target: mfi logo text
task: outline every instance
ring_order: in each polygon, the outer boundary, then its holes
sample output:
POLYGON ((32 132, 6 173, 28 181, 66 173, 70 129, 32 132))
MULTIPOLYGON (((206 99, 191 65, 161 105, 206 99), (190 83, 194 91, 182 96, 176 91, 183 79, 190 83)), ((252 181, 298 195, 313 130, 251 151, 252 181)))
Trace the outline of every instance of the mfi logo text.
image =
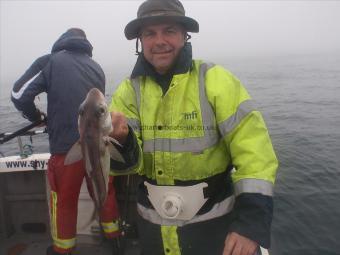
POLYGON ((185 120, 193 120, 198 118, 198 114, 197 111, 191 111, 193 112, 188 112, 182 113, 184 117, 185 120))

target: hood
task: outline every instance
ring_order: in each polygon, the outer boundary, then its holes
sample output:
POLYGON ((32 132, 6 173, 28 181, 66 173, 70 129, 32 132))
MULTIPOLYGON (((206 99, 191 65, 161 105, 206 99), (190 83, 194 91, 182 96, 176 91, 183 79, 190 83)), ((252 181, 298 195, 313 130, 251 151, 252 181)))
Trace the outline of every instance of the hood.
POLYGON ((93 48, 90 42, 87 40, 86 35, 84 31, 78 28, 71 28, 61 35, 60 37, 54 44, 51 51, 53 53, 63 50, 66 50, 85 53, 92 57, 92 50, 93 48))

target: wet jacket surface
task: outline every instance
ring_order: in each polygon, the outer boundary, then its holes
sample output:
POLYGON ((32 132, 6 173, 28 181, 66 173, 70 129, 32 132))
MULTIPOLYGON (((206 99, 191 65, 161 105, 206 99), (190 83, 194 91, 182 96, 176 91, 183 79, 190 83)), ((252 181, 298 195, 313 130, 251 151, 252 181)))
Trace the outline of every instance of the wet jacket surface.
POLYGON ((92 46, 86 37, 71 30, 67 30, 55 43, 52 48, 52 53, 39 58, 31 66, 18 80, 14 85, 11 98, 16 108, 20 111, 32 122, 40 118, 34 102, 35 97, 42 92, 46 92, 48 101, 47 110, 48 119, 47 128, 49 136, 50 152, 53 154, 66 153, 79 137, 77 126, 78 107, 85 98, 87 93, 91 88, 96 87, 104 93, 105 89, 105 76, 100 66, 91 58, 92 54, 92 46))
POLYGON ((134 171, 141 175, 143 180, 156 185, 167 185, 188 186, 203 182, 208 183, 208 188, 203 191, 207 200, 194 219, 199 219, 212 212, 218 212, 218 207, 227 203, 233 209, 208 220, 199 220, 195 222, 161 220, 154 212, 154 208, 149 200, 147 191, 142 182, 139 186, 138 193, 139 224, 143 251, 147 254, 222 254, 225 239, 228 233, 233 231, 245 236, 268 248, 270 244, 270 227, 273 209, 272 191, 278 164, 266 126, 260 113, 254 105, 250 96, 237 78, 220 66, 191 59, 190 45, 181 51, 181 55, 169 78, 155 74, 149 64, 140 55, 131 77, 122 82, 112 97, 111 110, 121 111, 127 116, 130 127, 134 130, 135 138, 128 139, 127 146, 136 152, 127 157, 133 159, 125 168, 113 161, 111 165, 113 171, 117 174, 134 171))

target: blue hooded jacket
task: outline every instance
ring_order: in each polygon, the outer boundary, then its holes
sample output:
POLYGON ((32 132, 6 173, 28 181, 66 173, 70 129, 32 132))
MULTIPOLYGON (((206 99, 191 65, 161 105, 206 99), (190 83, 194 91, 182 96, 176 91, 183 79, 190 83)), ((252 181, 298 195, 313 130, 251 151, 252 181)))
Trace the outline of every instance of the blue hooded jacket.
POLYGON ((81 29, 75 28, 71 28, 64 33, 55 43, 52 48, 52 52, 37 59, 23 75, 15 82, 11 96, 12 101, 17 109, 22 112, 24 116, 33 122, 41 118, 40 112, 34 104, 34 100, 37 95, 43 92, 47 92, 47 116, 48 114, 47 128, 49 136, 50 150, 51 154, 59 154, 66 153, 79 138, 77 123, 78 110, 79 106, 84 99, 91 88, 95 87, 104 93, 105 91, 105 76, 101 67, 91 58, 93 49, 85 34, 81 29))

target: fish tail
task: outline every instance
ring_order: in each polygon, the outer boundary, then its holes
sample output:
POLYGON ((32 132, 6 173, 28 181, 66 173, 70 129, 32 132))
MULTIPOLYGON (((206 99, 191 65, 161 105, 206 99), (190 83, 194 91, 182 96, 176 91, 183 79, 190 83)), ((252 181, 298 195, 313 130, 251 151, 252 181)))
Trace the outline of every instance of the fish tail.
MULTIPOLYGON (((82 226, 80 226, 80 230, 81 228, 82 230, 88 228, 92 222, 93 223, 97 218, 99 219, 99 216, 97 212, 96 207, 94 207, 93 211, 89 220, 82 226)), ((100 222, 99 220, 97 221, 100 222)), ((100 223, 99 224, 100 226, 100 223)))

